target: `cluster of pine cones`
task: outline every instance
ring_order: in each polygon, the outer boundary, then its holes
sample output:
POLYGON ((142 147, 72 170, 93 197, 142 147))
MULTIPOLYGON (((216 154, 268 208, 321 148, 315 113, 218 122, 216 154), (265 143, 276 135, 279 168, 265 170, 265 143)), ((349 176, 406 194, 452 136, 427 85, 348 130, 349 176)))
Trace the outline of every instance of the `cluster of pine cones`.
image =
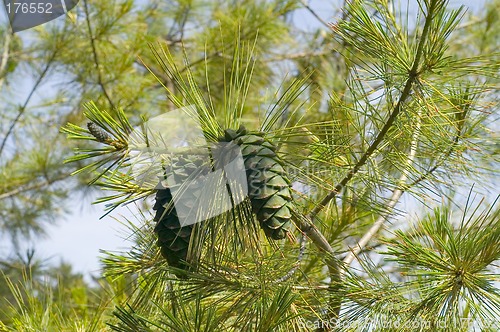
MULTIPOLYGON (((239 146, 244 162, 248 187, 248 195, 255 215, 266 235, 271 238, 277 240, 285 238, 292 226, 291 222, 293 205, 290 184, 280 160, 276 153, 276 146, 264 138, 263 133, 256 132, 250 133, 243 126, 236 131, 229 129, 225 130, 224 136, 219 138, 220 143, 231 143, 239 146)), ((155 204, 153 208, 156 212, 154 219, 156 223, 155 232, 158 238, 157 243, 170 266, 184 269, 188 267, 186 262, 189 248, 190 240, 194 225, 181 226, 174 204, 172 192, 178 189, 163 185, 157 192, 155 204)), ((174 182, 179 185, 190 177, 196 176, 196 172, 207 172, 203 159, 198 156, 191 156, 187 159, 183 157, 174 157, 167 170, 165 175, 174 177, 174 182)), ((193 201, 199 198, 195 196, 200 192, 190 188, 190 195, 193 195, 193 201)))

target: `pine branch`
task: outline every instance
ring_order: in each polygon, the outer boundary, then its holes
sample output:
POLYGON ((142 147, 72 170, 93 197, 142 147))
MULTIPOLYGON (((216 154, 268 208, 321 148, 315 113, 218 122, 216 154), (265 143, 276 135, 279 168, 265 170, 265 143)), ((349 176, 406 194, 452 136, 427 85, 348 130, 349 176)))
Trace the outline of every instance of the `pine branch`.
POLYGON ((465 126, 465 122, 471 109, 471 101, 477 96, 470 96, 468 88, 464 92, 464 96, 459 98, 467 102, 464 108, 461 109, 455 105, 454 106, 457 110, 456 118, 457 122, 456 131, 450 146, 446 152, 439 157, 435 165, 433 166, 418 178, 408 185, 408 188, 412 188, 421 182, 429 178, 439 167, 443 165, 457 148, 461 138, 463 137, 463 133, 465 126))
MULTIPOLYGON (((320 203, 310 213, 307 219, 310 221, 298 227, 307 234, 313 236, 312 240, 319 248, 328 252, 332 256, 326 259, 331 278, 330 289, 335 293, 340 294, 342 277, 344 273, 344 268, 340 266, 333 256, 333 250, 328 242, 325 244, 322 240, 326 240, 322 234, 314 227, 313 222, 317 214, 335 197, 366 163, 375 152, 380 144, 384 141, 386 135, 395 122, 398 116, 402 111, 407 100, 410 97, 413 86, 417 81, 420 73, 419 68, 425 43, 426 43, 436 7, 436 1, 432 1, 426 16, 425 23, 412 66, 408 73, 408 77, 402 92, 397 103, 388 119, 375 139, 352 169, 347 174, 335 187, 331 192, 324 197, 320 203)), ((342 298, 339 296, 333 298, 330 304, 327 319, 335 319, 339 317, 342 302, 342 298)), ((360 242, 359 249, 362 249, 366 244, 382 225, 385 219, 388 214, 384 214, 376 222, 371 229, 362 240, 366 243, 360 242)), ((416 147, 418 143, 418 137, 420 130, 416 131, 411 147, 408 162, 412 164, 416 153, 416 147)), ((391 198, 389 212, 396 205, 405 189, 396 189, 391 198)), ((409 167, 405 169, 401 178, 401 182, 405 182, 408 176, 409 167)), ((344 261, 350 263, 356 255, 352 253, 352 258, 349 254, 344 261)))
POLYGON ((17 115, 10 125, 8 130, 4 138, 0 147, 0 157, 4 149, 7 141, 9 137, 13 132, 15 127, 26 110, 29 103, 35 92, 38 88, 47 74, 54 61, 57 54, 59 50, 57 48, 51 55, 46 64, 44 68, 36 81, 27 97, 23 104, 19 108, 17 115))
POLYGON ((438 162, 424 174, 423 174, 417 179, 411 183, 408 187, 413 187, 419 183, 429 178, 445 161, 449 158, 456 148, 462 135, 461 130, 462 129, 460 126, 457 128, 457 132, 449 149, 443 154, 438 162))
POLYGON ((306 59, 310 59, 314 57, 318 57, 328 55, 333 53, 334 51, 330 49, 325 49, 317 51, 310 52, 312 51, 307 51, 289 54, 279 54, 272 57, 266 59, 262 59, 262 62, 266 63, 275 62, 286 60, 303 59, 308 58, 306 59))
POLYGON ((34 190, 38 190, 51 185, 52 184, 56 182, 64 180, 72 176, 70 175, 72 174, 63 174, 51 179, 47 179, 43 181, 30 184, 26 186, 23 186, 9 192, 4 193, 0 195, 0 200, 1 200, 12 197, 18 194, 29 191, 34 190))
POLYGON ((423 29, 421 38, 417 47, 417 51, 413 63, 412 67, 408 73, 408 77, 403 90, 395 107, 381 130, 375 139, 352 169, 347 174, 335 187, 332 191, 325 196, 321 201, 310 213, 310 218, 313 219, 347 184, 367 162, 377 149, 379 145, 383 142, 386 135, 403 109, 405 103, 410 96, 413 84, 417 82, 420 74, 419 67, 425 43, 426 43, 432 21, 435 14, 434 12, 437 5, 437 0, 435 0, 430 4, 428 12, 426 16, 424 28, 423 29))
POLYGON ((394 190, 390 199, 387 205, 386 212, 381 214, 366 234, 362 237, 354 248, 346 255, 343 261, 344 264, 341 271, 341 275, 345 273, 344 268, 349 266, 352 262, 368 243, 376 234, 388 218, 399 201, 404 192, 409 188, 406 184, 408 177, 416 156, 421 130, 421 111, 417 115, 417 123, 412 139, 406 165, 399 179, 399 187, 394 190))
POLYGON ((7 74, 6 72, 7 64, 9 60, 9 53, 10 41, 11 43, 13 33, 11 29, 6 29, 5 34, 3 49, 2 56, 0 60, 0 91, 1 91, 3 84, 4 81, 7 74))
POLYGON ((297 259, 297 261, 293 267, 285 274, 281 277, 272 282, 274 283, 281 283, 290 279, 295 273, 298 269, 300 265, 300 262, 303 260, 305 252, 307 240, 307 236, 303 235, 300 240, 300 246, 299 253, 297 259))
POLYGON ((115 106, 105 86, 101 73, 101 68, 99 59, 95 42, 95 37, 92 30, 90 21, 88 5, 88 1, 84 0, 84 6, 86 22, 87 27, 90 39, 94 62, 96 68, 97 74, 98 83, 102 90, 112 109, 115 109, 115 106))
MULTIPOLYGON (((317 246, 320 251, 325 252, 326 256, 324 259, 328 269, 331 280, 329 286, 335 297, 341 288, 341 270, 338 261, 335 257, 335 251, 325 237, 316 227, 310 217, 302 216, 298 218, 297 227, 317 246)), ((338 319, 340 312, 342 299, 338 295, 334 300, 329 309, 328 314, 328 319, 338 319)))

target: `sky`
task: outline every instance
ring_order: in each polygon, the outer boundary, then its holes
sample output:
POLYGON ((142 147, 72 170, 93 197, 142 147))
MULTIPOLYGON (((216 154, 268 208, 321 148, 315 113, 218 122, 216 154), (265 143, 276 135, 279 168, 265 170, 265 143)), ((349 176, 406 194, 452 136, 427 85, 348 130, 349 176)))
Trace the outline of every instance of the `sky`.
MULTIPOLYGON (((90 274, 99 275, 99 253, 101 249, 113 251, 118 250, 124 250, 130 246, 130 242, 126 239, 127 233, 126 227, 120 223, 117 219, 123 220, 123 217, 134 220, 134 208, 119 208, 110 216, 100 219, 104 212, 104 205, 91 205, 89 200, 84 200, 78 212, 67 216, 54 225, 47 227, 47 238, 36 240, 37 256, 46 259, 47 264, 57 264, 62 260, 71 263, 75 271, 85 274, 88 278, 90 274)), ((338 1, 327 1, 317 0, 308 2, 310 5, 325 22, 334 22, 338 17, 338 1)), ((322 25, 306 10, 302 8, 294 17, 294 22, 302 28, 308 30, 322 25)), ((482 7, 484 0, 476 1, 465 1, 451 0, 452 6, 465 5, 475 12, 482 7)), ((10 249, 4 245, 0 245, 0 255, 9 255, 10 249)), ((411 204, 406 198, 401 204, 411 204)), ((30 243, 25 245, 29 247, 30 243)), ((66 19, 62 17, 58 19, 66 19)))

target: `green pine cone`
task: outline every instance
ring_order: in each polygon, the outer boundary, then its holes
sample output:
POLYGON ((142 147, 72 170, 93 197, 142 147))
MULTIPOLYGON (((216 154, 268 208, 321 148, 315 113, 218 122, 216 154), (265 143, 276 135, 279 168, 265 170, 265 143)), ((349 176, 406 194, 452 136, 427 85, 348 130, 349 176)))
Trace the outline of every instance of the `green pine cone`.
MULTIPOLYGON (((200 174, 208 171, 203 166, 203 160, 197 157, 192 157, 190 160, 183 157, 178 157, 173 160, 171 165, 166 172, 167 177, 171 176, 175 181, 175 185, 168 187, 165 185, 166 181, 160 182, 161 189, 157 191, 155 204, 153 208, 156 212, 154 219, 157 223, 154 230, 158 237, 157 244, 160 248, 161 254, 167 261, 169 265, 177 268, 186 269, 189 264, 188 254, 190 241, 194 225, 181 226, 176 209, 174 205, 172 191, 179 189, 183 182, 191 178, 203 176, 200 174)), ((186 193, 193 196, 188 199, 176 203, 188 205, 198 199, 199 191, 191 186, 186 193)))
POLYGON ((95 123, 93 122, 87 122, 87 127, 90 133, 96 138, 98 142, 105 143, 109 141, 110 139, 109 135, 100 127, 95 123))
POLYGON ((253 210, 257 217, 263 230, 267 236, 277 240, 285 238, 287 233, 291 229, 292 225, 291 221, 293 206, 290 182, 276 152, 276 147, 270 142, 263 137, 263 133, 248 133, 244 127, 240 127, 237 131, 227 129, 224 136, 221 141, 232 142, 240 146, 245 166, 248 184, 249 194, 253 210))

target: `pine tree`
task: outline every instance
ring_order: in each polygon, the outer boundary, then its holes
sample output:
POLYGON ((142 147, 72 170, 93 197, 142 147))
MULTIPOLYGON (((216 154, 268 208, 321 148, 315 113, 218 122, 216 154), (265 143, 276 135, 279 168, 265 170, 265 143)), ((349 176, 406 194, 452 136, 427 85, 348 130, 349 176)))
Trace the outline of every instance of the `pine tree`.
MULTIPOLYGON (((131 80, 107 87, 106 75, 117 81, 126 73, 101 64, 99 52, 115 54, 114 61, 132 63, 134 58, 112 53, 105 39, 86 22, 94 46, 103 47, 90 53, 98 70, 95 76, 100 99, 86 105, 85 117, 65 126, 62 131, 79 143, 75 155, 68 159, 81 177, 111 193, 97 200, 115 210, 132 202, 147 202, 138 206, 144 223, 128 223, 135 246, 123 253, 103 252, 103 274, 118 299, 108 325, 114 331, 244 331, 339 330, 346 331, 473 330, 495 331, 500 311, 500 292, 497 286, 500 236, 499 210, 494 185, 498 175, 495 118, 497 111, 498 58, 494 4, 478 22, 465 14, 464 8, 452 9, 445 0, 418 0, 414 17, 389 1, 352 1, 345 4, 341 19, 310 36, 295 36, 286 17, 299 7, 317 14, 306 2, 262 1, 221 2, 207 10, 196 2, 181 1, 171 15, 172 31, 165 42, 152 44, 150 53, 142 52, 141 86, 161 87, 126 105, 127 95, 134 95, 131 80), (179 183, 192 174, 187 167, 200 149, 210 153, 202 156, 214 172, 214 144, 234 142, 243 154, 249 197, 222 213, 187 228, 176 225, 171 202, 178 188, 147 186, 132 168, 134 155, 146 141, 150 150, 161 150, 166 146, 153 144, 158 136, 148 130, 144 119, 176 109, 199 121, 205 143, 189 147, 187 160, 166 157, 161 165, 160 181, 171 171, 180 173, 179 183), (196 14, 207 12, 220 23, 203 25, 203 37, 184 34, 188 25, 196 20, 196 14), (278 65, 293 64, 294 75, 280 76, 278 65), (290 56, 289 49, 301 44, 308 48, 290 56), (413 204, 422 210, 416 221, 411 220, 413 204), (413 199, 412 204, 398 205, 404 195, 413 199), (478 199, 481 186, 493 192, 478 199), (272 54, 278 45, 284 48, 283 55, 272 54), (154 207, 146 203, 157 195, 154 207), (132 279, 125 287, 122 282, 125 277, 132 279), (140 145, 129 137, 140 137, 140 145)), ((99 16, 97 26, 113 26, 108 16, 99 16)), ((154 19, 161 2, 154 3, 147 14, 154 19)), ((87 13, 106 8, 106 4, 84 7, 87 13)), ((148 28, 162 31, 163 23, 156 19, 148 28)), ((220 192, 211 192, 216 206, 220 192)))

